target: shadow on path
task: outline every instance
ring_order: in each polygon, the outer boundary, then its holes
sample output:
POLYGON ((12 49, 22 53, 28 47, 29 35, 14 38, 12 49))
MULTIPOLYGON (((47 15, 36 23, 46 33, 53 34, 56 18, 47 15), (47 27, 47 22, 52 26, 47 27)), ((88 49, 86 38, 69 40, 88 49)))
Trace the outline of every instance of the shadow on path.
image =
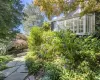
POLYGON ((7 62, 6 66, 10 68, 7 69, 2 71, 2 73, 3 73, 5 77, 4 80, 35 80, 34 77, 35 76, 28 76, 28 70, 25 64, 25 60, 24 56, 20 57, 18 57, 14 58, 14 60, 9 62, 8 64, 7 62))

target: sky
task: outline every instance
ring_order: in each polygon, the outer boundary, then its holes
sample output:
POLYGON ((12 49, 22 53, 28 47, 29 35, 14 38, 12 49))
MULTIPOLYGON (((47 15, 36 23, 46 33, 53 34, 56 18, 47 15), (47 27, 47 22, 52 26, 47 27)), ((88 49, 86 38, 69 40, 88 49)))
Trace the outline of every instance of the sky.
POLYGON ((32 3, 33 0, 21 0, 22 2, 22 3, 26 5, 28 3, 32 3))
MULTIPOLYGON (((32 3, 33 0, 21 0, 24 5, 26 6, 28 4, 32 3)), ((23 26, 21 25, 20 24, 19 29, 21 33, 24 33, 23 26)))

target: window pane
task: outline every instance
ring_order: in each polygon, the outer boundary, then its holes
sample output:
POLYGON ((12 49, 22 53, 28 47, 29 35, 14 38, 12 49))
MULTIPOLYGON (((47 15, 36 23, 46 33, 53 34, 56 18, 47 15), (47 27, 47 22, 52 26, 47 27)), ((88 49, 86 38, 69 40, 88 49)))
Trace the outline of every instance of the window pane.
POLYGON ((79 20, 79 33, 83 33, 83 18, 82 18, 80 19, 79 20))
POLYGON ((73 19, 71 19, 70 22, 70 30, 73 31, 73 19))
POLYGON ((66 29, 70 29, 70 27, 69 20, 66 20, 66 29))
POLYGON ((77 33, 78 31, 78 29, 77 26, 78 28, 77 23, 77 19, 75 19, 73 20, 74 32, 77 33))

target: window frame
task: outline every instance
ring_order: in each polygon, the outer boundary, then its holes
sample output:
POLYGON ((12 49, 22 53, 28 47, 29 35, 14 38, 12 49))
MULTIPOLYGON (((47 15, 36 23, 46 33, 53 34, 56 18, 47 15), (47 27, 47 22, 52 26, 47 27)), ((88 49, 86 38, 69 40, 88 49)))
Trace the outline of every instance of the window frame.
POLYGON ((55 21, 54 27, 54 31, 59 31, 61 29, 65 29, 63 30, 70 29, 71 30, 78 35, 86 35, 90 34, 95 31, 95 15, 93 14, 91 15, 84 15, 84 16, 80 18, 81 17, 76 17, 68 19, 63 20, 55 21), (80 31, 82 28, 83 31, 82 32, 80 31), (77 29, 76 30, 76 28, 77 28, 77 29))

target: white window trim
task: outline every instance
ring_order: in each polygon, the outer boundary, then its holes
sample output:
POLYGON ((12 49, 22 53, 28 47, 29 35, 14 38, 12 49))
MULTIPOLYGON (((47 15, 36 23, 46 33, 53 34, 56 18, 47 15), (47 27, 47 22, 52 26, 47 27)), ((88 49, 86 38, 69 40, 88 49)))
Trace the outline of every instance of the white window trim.
POLYGON ((80 17, 72 18, 72 19, 66 19, 66 20, 63 20, 63 22, 60 24, 59 21, 56 21, 54 26, 55 28, 54 29, 55 31, 59 31, 60 29, 58 30, 58 28, 60 28, 66 30, 66 29, 69 29, 76 33, 77 35, 88 35, 92 33, 95 32, 95 14, 92 15, 90 16, 89 15, 86 15, 82 17, 82 24, 81 21, 79 21, 80 20, 80 17), (83 32, 79 32, 79 29, 80 29, 80 25, 84 26, 82 28, 83 29, 83 32), (88 20, 89 20, 89 23, 87 23, 86 19, 87 19, 87 16, 89 17, 88 20), (75 25, 77 26, 77 31, 75 32, 75 25), (89 29, 88 29, 89 31, 88 32, 86 31, 87 29, 86 27, 88 27, 89 29), (57 23, 59 24, 60 27, 58 27, 57 23), (74 20, 78 20, 76 21, 76 24, 75 23, 74 20), (71 21, 73 22, 71 23, 71 21), (70 23, 70 25, 68 23, 70 23), (74 25, 75 24, 75 25, 74 25), (87 25, 88 24, 88 25, 87 25), (68 26, 67 25, 68 25, 68 26), (71 28, 70 28, 71 27, 71 28))
POLYGON ((83 33, 86 34, 86 16, 87 15, 83 16, 83 33))

